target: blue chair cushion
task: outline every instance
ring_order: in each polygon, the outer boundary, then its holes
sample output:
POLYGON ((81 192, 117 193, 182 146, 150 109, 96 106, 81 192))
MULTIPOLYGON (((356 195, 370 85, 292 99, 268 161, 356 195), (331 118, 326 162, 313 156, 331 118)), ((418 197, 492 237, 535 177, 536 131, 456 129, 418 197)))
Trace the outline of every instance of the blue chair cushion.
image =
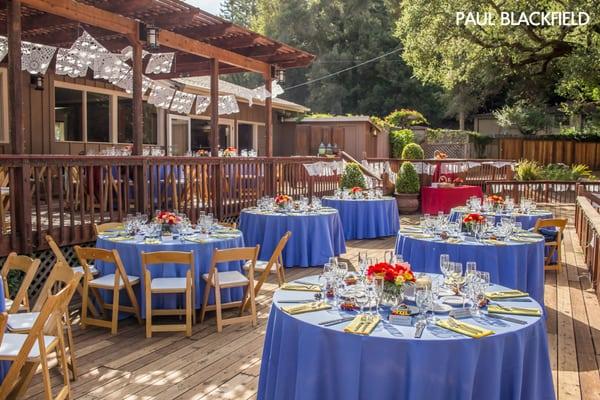
POLYGON ((552 242, 556 240, 557 238, 558 231, 554 228, 543 228, 543 227, 539 229, 539 233, 543 235, 546 242, 552 242))

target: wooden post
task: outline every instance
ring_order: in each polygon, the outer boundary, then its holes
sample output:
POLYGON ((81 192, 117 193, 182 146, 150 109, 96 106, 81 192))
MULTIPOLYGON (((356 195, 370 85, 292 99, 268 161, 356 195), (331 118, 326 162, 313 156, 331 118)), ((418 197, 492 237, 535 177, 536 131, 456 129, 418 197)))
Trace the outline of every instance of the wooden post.
MULTIPOLYGON (((272 110, 272 95, 267 97, 265 101, 265 120, 266 148, 266 157, 273 157, 273 134, 272 117, 273 119, 272 110)), ((272 79, 270 75, 265 77, 265 87, 268 92, 272 94, 272 79)))
POLYGON ((210 59, 210 70, 211 74, 210 91, 211 119, 211 134, 210 139, 211 155, 215 157, 218 156, 219 138, 219 114, 218 110, 219 88, 219 61, 215 58, 210 59))
MULTIPOLYGON (((8 60, 9 107, 10 119, 9 127, 11 146, 13 154, 20 155, 25 154, 25 140, 23 118, 23 82, 21 68, 21 0, 8 0, 7 5, 8 60)), ((30 190, 30 169, 28 160, 24 160, 20 166, 15 168, 14 181, 9 183, 14 195, 10 197, 15 200, 11 206, 14 220, 12 237, 17 238, 18 247, 13 249, 28 254, 32 251, 32 239, 31 208, 32 202, 30 190)))
MULTIPOLYGON (((133 116, 132 121, 133 138, 132 155, 139 156, 143 156, 143 114, 142 63, 142 45, 137 38, 129 38, 133 49, 132 63, 133 67, 132 84, 132 112, 133 116)), ((136 210, 145 214, 148 203, 148 195, 146 189, 146 175, 145 173, 146 163, 142 162, 140 166, 135 167, 134 177, 135 181, 134 184, 137 189, 137 197, 135 201, 136 210)), ((126 208, 129 210, 129 203, 126 208)))

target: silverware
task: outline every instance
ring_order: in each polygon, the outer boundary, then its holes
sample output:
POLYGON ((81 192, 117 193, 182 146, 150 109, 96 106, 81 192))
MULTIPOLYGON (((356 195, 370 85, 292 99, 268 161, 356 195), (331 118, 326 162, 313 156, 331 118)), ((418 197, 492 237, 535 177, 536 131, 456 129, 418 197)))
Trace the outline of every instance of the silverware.
POLYGON ((423 332, 425 328, 426 324, 424 321, 420 321, 416 323, 416 330, 414 336, 416 338, 421 338, 423 332))
POLYGON ((493 301, 499 302, 497 301, 502 301, 521 302, 532 302, 532 300, 528 298, 506 298, 502 299, 496 299, 493 301))
POLYGON ((307 285, 312 286, 317 285, 317 284, 309 282, 297 280, 295 281, 293 281, 293 283, 303 285, 307 285))
POLYGON ((490 303, 490 304, 495 306, 505 311, 511 312, 512 310, 511 308, 505 307, 499 304, 495 303, 490 303))
POLYGON ((448 321, 451 326, 455 328, 464 330, 470 332, 474 334, 481 334, 481 330, 474 328, 458 322, 452 318, 449 318, 448 321))
POLYGON ((363 325, 365 325, 365 323, 364 322, 360 322, 357 326, 355 330, 358 333, 362 331, 363 325))
POLYGON ((527 323, 528 322, 519 319, 501 315, 491 313, 487 313, 486 316, 493 318, 502 320, 522 325, 526 325, 527 323))
POLYGON ((293 304, 297 304, 310 303, 314 301, 312 300, 289 300, 285 301, 278 301, 278 303, 293 304))
POLYGON ((343 317, 345 318, 341 318, 327 321, 321 322, 318 324, 322 326, 327 326, 327 327, 350 321, 354 319, 354 317, 343 317))

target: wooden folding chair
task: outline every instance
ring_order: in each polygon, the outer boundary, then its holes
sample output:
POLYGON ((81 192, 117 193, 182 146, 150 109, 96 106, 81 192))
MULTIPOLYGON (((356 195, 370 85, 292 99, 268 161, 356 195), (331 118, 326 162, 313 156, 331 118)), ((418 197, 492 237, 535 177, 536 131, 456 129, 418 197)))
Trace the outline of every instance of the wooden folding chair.
MULTIPOLYGON (((76 272, 65 263, 61 261, 57 261, 53 267, 32 309, 32 312, 26 313, 9 314, 7 326, 10 332, 21 333, 25 333, 31 330, 42 308, 49 296, 57 286, 65 287, 72 281, 76 281, 76 288, 79 287, 81 277, 83 276, 83 272, 76 272)), ((74 380, 77 376, 75 361, 75 352, 73 336, 71 326, 71 322, 68 305, 74 293, 73 291, 68 299, 63 311, 63 318, 64 324, 60 325, 65 327, 67 332, 68 356, 68 365, 74 380)))
POLYGON ((159 252, 141 253, 143 277, 145 286, 145 294, 146 338, 152 337, 152 332, 183 331, 187 337, 192 336, 192 319, 195 324, 194 298, 195 300, 195 286, 193 282, 194 276, 194 257, 193 252, 184 252, 165 251, 159 252), (152 309, 152 294, 176 294, 179 293, 184 294, 185 298, 185 309, 152 309), (151 272, 149 266, 158 264, 184 264, 189 266, 185 277, 178 277, 156 278, 152 279, 151 272), (152 323, 152 316, 163 316, 166 315, 185 315, 186 319, 185 324, 162 324, 160 325, 152 323))
POLYGON ((94 222, 93 226, 94 232, 96 236, 110 230, 120 230, 124 229, 124 226, 122 222, 110 222, 106 223, 100 224, 95 224, 94 222))
MULTIPOLYGON (((13 362, 0 388, 0 399, 11 398, 20 398, 25 395, 32 377, 40 364, 46 399, 67 399, 71 397, 63 329, 56 329, 61 323, 64 310, 77 285, 77 279, 74 279, 56 295, 49 295, 39 313, 31 329, 27 334, 15 333, 4 333, 0 346, 0 360, 13 362), (49 372, 48 355, 52 352, 56 352, 63 379, 63 385, 54 398, 52 391, 52 385, 49 372), (47 335, 50 331, 53 335, 47 335)), ((0 318, 0 335, 4 332, 7 316, 4 312, 0 318)))
MULTIPOLYGON (((57 243, 56 243, 51 235, 46 235, 45 238, 49 246, 55 257, 57 262, 61 262, 67 266, 69 266, 69 264, 64 256, 57 243)), ((90 310, 94 316, 99 316, 99 313, 96 308, 93 302, 88 302, 88 306, 90 310)), ((70 267, 74 273, 80 273, 83 275, 85 272, 82 266, 78 265, 70 267)), ((90 265, 90 272, 92 276, 88 278, 93 280, 93 276, 95 276, 100 272, 92 265, 90 265)), ((83 300, 83 288, 80 282, 77 286, 77 291, 83 300)), ((98 299, 101 295, 95 290, 94 294, 98 299)))
POLYGON ((223 222, 221 222, 218 224, 224 227, 233 229, 237 229, 237 224, 235 222, 231 223, 223 222))
POLYGON ((81 325, 85 328, 86 325, 92 325, 111 329, 111 334, 117 334, 119 313, 121 311, 133 313, 140 324, 142 323, 140 316, 139 306, 134 292, 132 286, 140 283, 139 277, 135 276, 128 276, 126 272, 117 250, 108 250, 96 248, 75 246, 74 248, 81 265, 84 269, 82 309, 81 325), (88 317, 88 313, 89 293, 90 289, 101 289, 113 291, 113 300, 111 304, 105 303, 100 295, 98 299, 102 310, 112 310, 111 321, 93 318, 88 317), (114 274, 109 274, 93 279, 88 279, 92 276, 88 262, 90 260, 101 261, 111 263, 115 265, 115 270, 114 274), (120 291, 124 289, 131 302, 131 306, 119 305, 120 291))
POLYGON ((201 275, 206 284, 201 312, 201 322, 203 322, 207 311, 216 311, 217 325, 218 332, 222 332, 223 326, 230 324, 251 321, 253 326, 257 325, 256 307, 254 285, 254 270, 260 247, 259 244, 255 247, 226 249, 222 250, 214 249, 213 256, 209 273, 201 275), (217 264, 226 262, 239 261, 248 261, 252 261, 245 277, 240 271, 229 271, 219 272, 217 268, 217 264), (235 287, 245 287, 243 300, 221 304, 221 289, 233 288, 235 287), (222 318, 222 309, 233 308, 239 307, 240 311, 239 316, 225 319, 222 318), (244 316, 244 311, 243 306, 248 295, 252 314, 244 316), (214 289, 215 305, 209 305, 208 302, 211 289, 214 289))
MULTIPOLYGON (((268 261, 256 261, 254 272, 260 274, 256 282, 254 292, 255 290, 255 297, 257 296, 263 284, 271 273, 276 273, 279 287, 285 282, 284 268, 282 258, 282 252, 291 234, 290 230, 283 235, 268 261), (272 269, 274 265, 276 269, 272 269)), ((244 269, 247 271, 251 268, 251 261, 245 262, 244 269)), ((248 298, 244 305, 244 311, 248 304, 248 298)))
POLYGON ((7 280, 10 271, 20 271, 24 273, 19 289, 13 299, 7 297, 6 302, 7 313, 15 313, 21 311, 30 311, 28 295, 28 290, 36 274, 40 264, 40 260, 31 258, 23 255, 17 255, 14 251, 8 255, 0 273, 3 279, 5 295, 9 295, 8 278, 7 280))
POLYGON ((562 257, 562 240, 565 228, 568 221, 566 218, 554 218, 552 219, 538 219, 534 227, 533 231, 542 234, 543 228, 554 228, 556 233, 555 239, 547 239, 545 234, 545 244, 544 242, 545 251, 544 270, 560 270, 562 257), (552 261, 556 255, 556 262, 552 261))

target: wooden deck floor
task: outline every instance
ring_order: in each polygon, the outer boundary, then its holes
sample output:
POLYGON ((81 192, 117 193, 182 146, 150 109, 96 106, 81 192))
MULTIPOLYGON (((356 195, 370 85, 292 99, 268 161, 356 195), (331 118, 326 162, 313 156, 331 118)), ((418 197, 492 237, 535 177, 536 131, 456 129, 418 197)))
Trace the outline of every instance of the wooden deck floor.
MULTIPOLYGON (((144 339, 144 330, 130 319, 122 322, 118 335, 113 337, 105 329, 91 328, 84 330, 75 327, 76 342, 80 377, 72 386, 73 398, 82 399, 255 399, 260 366, 263 340, 272 292, 277 286, 271 281, 259 297, 259 326, 235 325, 225 328, 223 333, 217 334, 213 317, 207 323, 195 325, 193 337, 188 339, 174 333, 157 334, 151 339, 144 339)), ((600 305, 590 286, 583 263, 581 248, 572 226, 573 207, 554 210, 558 214, 569 215, 571 219, 566 236, 564 258, 567 266, 558 273, 546 272, 545 300, 548 312, 548 336, 555 387, 558 399, 600 399, 600 305)), ((383 251, 393 248, 394 238, 378 240, 348 242, 348 253, 344 258, 355 259, 358 251, 368 250, 375 256, 383 257, 383 251)), ((288 280, 317 273, 317 269, 296 269, 287 270, 288 280)), ((40 398, 42 389, 38 374, 28 392, 30 398, 40 398)), ((412 223, 414 218, 403 219, 403 224, 412 223)))

